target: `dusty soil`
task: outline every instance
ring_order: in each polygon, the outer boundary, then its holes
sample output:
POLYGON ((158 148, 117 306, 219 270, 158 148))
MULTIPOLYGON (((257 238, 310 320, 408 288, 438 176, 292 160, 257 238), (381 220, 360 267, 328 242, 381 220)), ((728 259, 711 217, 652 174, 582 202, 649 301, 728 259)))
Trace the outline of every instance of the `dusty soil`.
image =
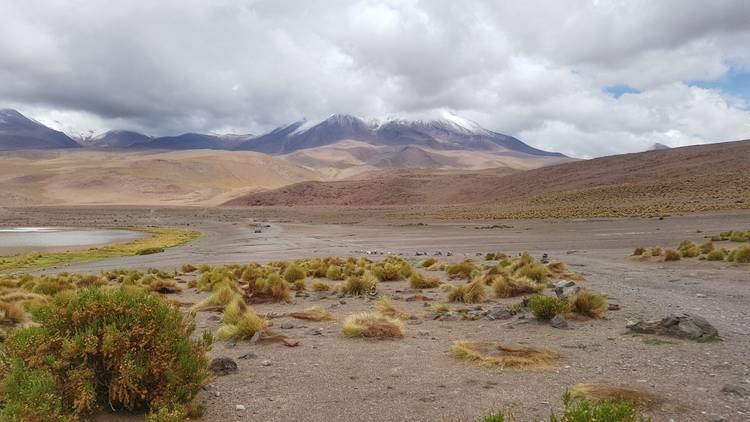
MULTIPOLYGON (((627 257, 635 246, 676 246, 682 239, 702 240, 703 235, 750 226, 750 211, 650 219, 507 220, 475 221, 401 220, 386 212, 378 214, 365 212, 339 215, 307 213, 186 208, 174 209, 0 209, 0 225, 45 225, 102 227, 154 224, 194 227, 205 235, 194 243, 155 255, 120 258, 48 270, 53 271, 96 271, 119 267, 174 269, 184 263, 239 263, 334 255, 355 257, 372 250, 396 253, 416 262, 415 251, 451 251, 454 259, 491 251, 548 253, 586 276, 585 286, 606 294, 611 302, 622 306, 602 320, 572 320, 570 330, 558 330, 529 318, 503 321, 436 321, 420 319, 407 325, 405 339, 390 341, 346 340, 339 335, 341 320, 349 314, 370 309, 375 305, 368 299, 315 294, 296 298, 294 304, 255 305, 258 312, 286 312, 320 304, 336 315, 336 322, 308 322, 286 318, 273 320, 273 330, 301 341, 299 347, 244 342, 217 342, 210 355, 235 358, 240 373, 215 378, 200 396, 207 409, 205 420, 289 421, 342 421, 363 420, 396 421, 470 420, 495 408, 511 409, 519 422, 547 420, 550 409, 561 408, 560 396, 567 388, 579 382, 604 382, 644 389, 666 398, 666 403, 652 412, 655 421, 750 421, 750 400, 720 391, 725 384, 750 385, 750 266, 688 260, 676 262, 641 261, 627 257), (547 370, 528 371, 481 368, 453 358, 447 352, 455 340, 497 341, 546 347, 562 353, 560 364, 547 370), (644 343, 644 337, 627 334, 624 326, 630 320, 657 318, 671 312, 694 312, 717 326, 723 340, 715 344, 680 340, 658 345, 644 343), (251 224, 257 218, 271 224, 262 234, 253 234, 251 224), (308 330, 322 327, 322 335, 310 335, 308 330), (290 322, 294 328, 280 329, 283 322, 290 322), (513 228, 486 228, 505 223, 513 228), (256 358, 239 359, 251 351, 256 358), (244 411, 235 410, 235 405, 245 405, 244 411)), ((401 311, 424 313, 422 302, 405 302, 410 293, 405 282, 380 283, 379 294, 388 296, 401 311)), ((201 312, 197 317, 198 330, 218 328, 218 314, 201 312)), ((205 295, 188 290, 177 296, 182 302, 195 302, 205 295)), ((492 299, 480 306, 488 309, 512 303, 518 299, 492 299)), ((435 288, 422 291, 436 302, 444 302, 443 293, 435 288)))

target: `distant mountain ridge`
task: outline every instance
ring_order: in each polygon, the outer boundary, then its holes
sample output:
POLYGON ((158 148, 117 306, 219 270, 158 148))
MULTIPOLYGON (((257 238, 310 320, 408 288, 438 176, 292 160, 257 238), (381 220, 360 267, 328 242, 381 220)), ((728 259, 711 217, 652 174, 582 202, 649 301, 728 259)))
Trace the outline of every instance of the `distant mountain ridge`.
POLYGON ((26 117, 17 111, 9 109, 0 110, 0 150, 49 149, 80 148, 80 145, 62 132, 51 129, 40 123, 26 117))
POLYGON ((430 120, 413 120, 397 117, 366 121, 355 116, 344 114, 335 114, 321 121, 302 120, 277 128, 259 136, 245 135, 221 135, 194 133, 186 133, 174 136, 155 137, 128 130, 112 130, 96 136, 83 138, 77 142, 66 135, 25 117, 15 110, 3 110, 0 115, 0 150, 72 148, 81 147, 94 148, 138 150, 183 150, 204 149, 253 151, 276 155, 286 155, 302 151, 328 147, 337 148, 341 141, 354 141, 379 148, 388 156, 376 162, 395 167, 410 167, 409 157, 414 157, 415 163, 439 167, 439 162, 435 160, 435 154, 447 154, 453 151, 467 151, 515 159, 532 158, 567 158, 560 153, 544 151, 528 145, 516 138, 486 129, 476 123, 451 113, 444 113, 438 118, 430 120), (393 156, 401 151, 405 153, 402 157, 393 156))

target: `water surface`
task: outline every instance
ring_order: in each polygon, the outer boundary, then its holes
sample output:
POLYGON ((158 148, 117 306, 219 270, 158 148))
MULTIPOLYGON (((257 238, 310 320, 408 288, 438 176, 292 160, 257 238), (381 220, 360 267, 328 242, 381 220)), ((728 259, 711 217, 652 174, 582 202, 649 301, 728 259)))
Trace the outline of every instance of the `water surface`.
POLYGON ((32 251, 69 250, 135 240, 145 235, 143 233, 124 230, 67 228, 53 227, 0 227, 0 255, 32 251))

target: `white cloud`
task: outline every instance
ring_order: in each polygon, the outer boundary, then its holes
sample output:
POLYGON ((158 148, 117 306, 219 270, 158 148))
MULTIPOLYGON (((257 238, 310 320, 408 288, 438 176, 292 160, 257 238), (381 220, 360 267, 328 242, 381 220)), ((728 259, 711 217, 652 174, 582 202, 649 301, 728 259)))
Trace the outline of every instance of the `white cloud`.
POLYGON ((708 7, 703 1, 587 0, 513 2, 426 0, 355 1, 337 0, 279 1, 183 0, 107 2, 88 0, 43 0, 31 2, 0 2, 0 107, 9 106, 76 134, 110 127, 136 129, 152 134, 229 129, 257 133, 305 116, 316 119, 339 111, 369 117, 393 113, 419 114, 449 108, 492 129, 517 136, 535 146, 581 156, 589 156, 644 149, 656 141, 676 145, 750 137, 748 104, 726 93, 689 86, 689 81, 719 79, 731 69, 750 69, 750 9, 744 0, 715 0, 708 7), (614 98, 605 92, 607 85, 628 84, 642 92, 614 98))

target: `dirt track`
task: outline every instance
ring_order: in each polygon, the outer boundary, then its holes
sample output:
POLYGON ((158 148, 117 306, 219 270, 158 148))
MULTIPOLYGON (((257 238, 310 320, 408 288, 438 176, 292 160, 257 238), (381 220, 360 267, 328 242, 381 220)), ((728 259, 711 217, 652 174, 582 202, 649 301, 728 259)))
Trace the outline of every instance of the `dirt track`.
MULTIPOLYGON (((302 345, 292 349, 277 344, 217 343, 211 355, 235 358, 253 351, 258 358, 237 360, 241 372, 216 379, 202 396, 207 408, 206 420, 286 421, 291 420, 337 421, 470 420, 494 408, 511 408, 518 421, 546 420, 550 410, 559 408, 562 391, 579 382, 607 382, 650 390, 668 399, 654 414, 656 421, 750 421, 750 400, 721 392, 724 384, 750 385, 750 267, 700 261, 642 262, 626 257, 635 246, 675 246, 683 239, 701 240, 703 235, 750 226, 750 213, 737 212, 703 216, 695 215, 657 219, 624 219, 563 221, 541 220, 473 222, 410 222, 356 218, 362 224, 272 223, 263 234, 252 234, 252 216, 245 212, 192 209, 156 210, 23 211, 7 210, 0 211, 0 225, 30 224, 96 226, 158 224, 187 225, 201 230, 205 235, 195 243, 157 255, 121 258, 55 269, 59 271, 97 271, 108 268, 154 266, 171 270, 185 262, 211 264, 294 259, 311 256, 360 255, 368 249, 402 254, 416 261, 415 251, 452 251, 454 259, 490 251, 549 253, 553 259, 561 259, 586 276, 586 286, 603 293, 623 308, 601 321, 571 321, 572 330, 558 330, 531 320, 487 321, 421 321, 407 327, 403 341, 366 341, 340 338, 339 325, 344 316, 373 307, 367 299, 345 298, 343 304, 333 294, 323 299, 312 293, 309 298, 297 298, 294 305, 264 305, 255 307, 259 312, 299 310, 319 304, 337 315, 337 321, 317 323, 283 319, 274 320, 274 330, 300 340, 302 345), (453 341, 462 339, 499 341, 544 346, 559 351, 563 357, 558 367, 543 371, 502 371, 475 367, 452 358, 446 353, 453 341), (672 344, 650 345, 624 332, 628 320, 660 317, 669 312, 684 312, 701 314, 717 327, 724 341, 705 344, 676 340, 672 344), (514 226, 506 229, 474 229, 496 223, 514 226), (323 327, 322 337, 305 334, 312 327, 323 327), (278 326, 288 320, 295 328, 283 331, 278 326), (235 411, 237 403, 246 406, 246 411, 235 411)), ((404 282, 389 282, 380 284, 379 293, 391 296, 399 310, 422 313, 422 302, 403 302, 404 282)), ((198 313, 198 329, 215 329, 218 323, 206 313, 198 313)), ((519 301, 515 299, 490 299, 484 309, 519 301)), ((438 289, 424 291, 437 302, 445 300, 438 289)), ((182 301, 194 301, 200 296, 188 291, 180 295, 182 301)))

